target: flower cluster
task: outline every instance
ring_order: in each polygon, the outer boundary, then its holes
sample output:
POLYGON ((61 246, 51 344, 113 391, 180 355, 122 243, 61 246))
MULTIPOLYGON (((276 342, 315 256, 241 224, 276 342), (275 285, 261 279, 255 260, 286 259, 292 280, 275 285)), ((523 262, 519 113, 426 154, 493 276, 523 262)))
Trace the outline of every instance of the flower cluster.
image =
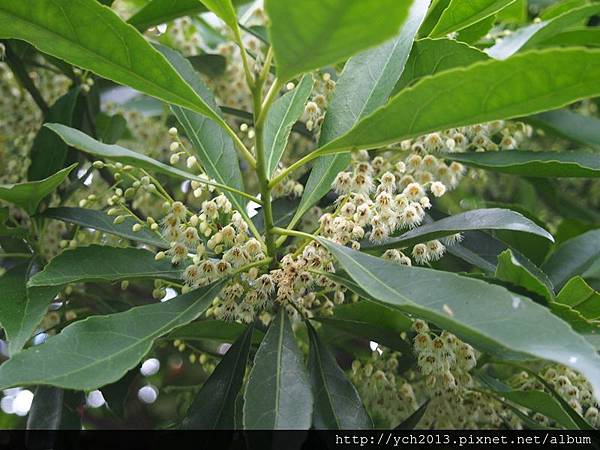
POLYGON ((356 387, 363 402, 376 427, 385 428, 393 428, 402 422, 417 409, 417 401, 411 384, 405 379, 398 375, 398 369, 400 354, 384 348, 381 353, 376 351, 372 353, 371 360, 364 362, 353 360, 350 379, 356 387))

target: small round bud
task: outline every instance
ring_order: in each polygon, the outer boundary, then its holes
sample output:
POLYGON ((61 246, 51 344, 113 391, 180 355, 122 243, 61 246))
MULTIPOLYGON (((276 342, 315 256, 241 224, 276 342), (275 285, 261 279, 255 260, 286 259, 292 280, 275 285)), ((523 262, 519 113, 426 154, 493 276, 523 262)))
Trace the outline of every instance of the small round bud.
POLYGON ((179 149, 180 145, 178 142, 172 142, 169 147, 169 148, 171 152, 175 152, 179 149))
POLYGON ((132 230, 133 232, 137 232, 141 231, 142 227, 142 225, 138 223, 137 223, 132 226, 132 230))
POLYGON ((95 161, 94 160, 93 166, 94 168, 99 170, 104 168, 105 166, 104 162, 99 160, 95 161))
POLYGON ((168 132, 171 136, 175 136, 179 133, 178 132, 177 128, 173 127, 171 127, 168 131, 168 132))

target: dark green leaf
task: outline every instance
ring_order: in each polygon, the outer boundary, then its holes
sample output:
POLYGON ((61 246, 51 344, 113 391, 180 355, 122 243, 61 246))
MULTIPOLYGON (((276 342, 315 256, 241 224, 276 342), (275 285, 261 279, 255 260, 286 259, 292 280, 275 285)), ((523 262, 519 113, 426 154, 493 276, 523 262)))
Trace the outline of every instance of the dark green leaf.
POLYGON ((132 232, 132 226, 137 222, 130 218, 126 218, 123 223, 117 224, 113 223, 114 217, 109 216, 103 211, 73 207, 59 207, 46 209, 41 215, 48 218, 59 220, 95 230, 101 231, 128 239, 133 241, 140 242, 162 248, 168 248, 169 244, 159 234, 144 228, 138 232, 132 232))
POLYGON ((313 396, 303 360, 303 356, 296 343, 294 334, 287 314, 282 307, 276 317, 271 324, 254 358, 254 365, 249 376, 244 396, 243 420, 245 429, 308 429, 311 425, 313 406, 313 396))
POLYGON ((497 20, 497 15, 495 14, 479 21, 468 27, 463 29, 457 33, 458 35, 457 40, 472 45, 476 44, 478 42, 488 34, 493 27, 497 20))
MULTIPOLYGON (((362 53, 352 58, 347 62, 341 75, 337 82, 335 91, 323 123, 318 144, 322 146, 350 130, 361 118, 366 116, 385 103, 402 73, 412 47, 414 38, 426 14, 429 0, 416 0, 410 8, 409 15, 398 36, 378 47, 362 53)), ((300 205, 291 223, 294 224, 331 189, 331 185, 338 173, 346 169, 351 159, 350 154, 341 154, 317 159, 306 184, 300 205)))
MULTIPOLYGON (((173 340, 177 339, 189 341, 200 340, 211 340, 221 342, 232 343, 244 332, 245 328, 242 324, 234 322, 228 322, 213 320, 201 320, 186 325, 175 330, 169 334, 168 339, 173 340)), ((252 340, 252 344, 259 344, 265 334, 255 328, 252 340)))
POLYGON ((348 2, 344 0, 304 0, 300 3, 288 0, 267 0, 265 6, 270 22, 270 36, 276 59, 278 77, 282 80, 287 80, 299 74, 341 61, 365 49, 376 45, 394 36, 399 30, 401 25, 407 17, 411 1, 383 0, 376 2, 348 2), (369 18, 369 26, 365 26, 365 18, 369 18))
POLYGON ((448 154, 447 159, 460 162, 466 165, 498 172, 531 177, 584 177, 591 178, 600 177, 600 158, 598 154, 584 151, 544 152, 513 150, 513 151, 457 153, 448 154))
POLYGON ((466 28, 488 17, 493 15, 515 1, 516 0, 471 0, 467 2, 460 0, 452 0, 448 6, 443 12, 439 20, 431 33, 431 37, 440 37, 466 28))
POLYGON ((549 276, 552 282, 557 289, 561 289, 566 284, 568 280, 577 275, 581 274, 593 264, 595 260, 600 257, 600 230, 592 230, 567 241, 558 247, 556 250, 541 267, 549 276))
POLYGON ((57 388, 44 386, 40 386, 35 391, 34 398, 28 415, 26 428, 29 430, 55 430, 60 429, 63 406, 63 398, 64 390, 57 388))
POLYGON ((581 46, 596 47, 600 46, 600 29, 596 28, 589 28, 581 28, 570 30, 563 32, 543 41, 538 45, 545 47, 568 46, 568 47, 581 46))
POLYGON ((152 278, 180 279, 181 269, 174 266, 166 259, 159 261, 155 261, 153 253, 144 249, 130 248, 121 248, 98 245, 92 245, 88 247, 81 247, 63 252, 50 261, 43 270, 32 277, 28 283, 28 287, 43 286, 59 286, 70 283, 79 282, 111 282, 129 279, 152 278))
POLYGON ((381 244, 373 244, 365 243, 364 248, 373 248, 382 249, 404 247, 408 247, 418 243, 458 233, 462 231, 481 230, 509 230, 533 234, 543 237, 553 242, 554 240, 551 234, 533 222, 517 212, 498 208, 473 210, 447 217, 432 223, 426 224, 409 231, 398 237, 389 239, 381 244))
POLYGON ((8 341, 8 349, 11 356, 19 352, 31 336, 46 312, 49 304, 58 292, 58 288, 37 288, 28 290, 26 286, 29 269, 27 263, 13 268, 0 277, 0 291, 3 297, 0 303, 0 324, 5 331, 8 341))
POLYGON ((5 185, 0 185, 0 199, 14 204, 23 208, 27 213, 32 214, 36 211, 39 204, 42 200, 56 190, 57 187, 67 178, 70 173, 78 164, 74 164, 64 169, 63 169, 47 178, 39 181, 26 182, 22 183, 5 185))
MULTIPOLYGON (((232 140, 223 129, 207 117, 201 115, 173 105, 171 110, 184 129, 193 146, 197 158, 209 177, 214 178, 217 182, 244 192, 243 182, 237 154, 232 140)), ((221 111, 217 105, 213 95, 204 84, 189 62, 179 53, 167 47, 156 45, 158 49, 204 101, 221 117, 221 111)), ((247 218, 244 197, 228 192, 224 192, 237 210, 247 218)))
POLYGON ((541 22, 532 24, 518 30, 505 38, 497 44, 486 50, 487 54, 496 59, 505 59, 517 52, 525 49, 529 49, 555 36, 568 28, 578 24, 584 19, 600 12, 600 5, 596 4, 592 4, 570 10, 554 18, 541 22))
POLYGON ((349 132, 322 147, 317 154, 327 154, 359 149, 374 148, 434 131, 495 120, 513 118, 556 108, 584 98, 600 94, 600 50, 590 50, 576 48, 533 51, 518 55, 504 61, 489 60, 463 68, 446 71, 423 79, 410 89, 402 91, 391 99, 386 105, 363 119, 349 132))
MULTIPOLYGON (((298 206, 298 201, 283 197, 272 201, 272 209, 274 226, 283 228, 287 227, 295 213, 298 206)), ((256 228, 260 233, 264 233, 264 216, 259 209, 257 214, 252 218, 252 222, 255 224, 256 228)))
MULTIPOLYGON (((61 139, 45 127, 42 127, 36 136, 31 149, 31 164, 28 170, 28 179, 31 181, 41 180, 48 177, 62 169, 64 167, 67 155, 68 147, 61 139)), ((75 87, 57 100, 50 108, 44 120, 48 122, 55 122, 71 126, 76 103, 80 92, 80 87, 75 87)))
POLYGON ((182 424, 182 429, 235 429, 235 404, 238 393, 241 389, 245 373, 253 332, 253 326, 248 326, 244 332, 226 353, 214 371, 205 383, 187 412, 182 424))
POLYGON ((164 101, 184 107, 213 118, 218 122, 219 118, 177 73, 160 53, 153 49, 143 36, 132 27, 122 22, 116 13, 93 0, 25 0, 17 2, 10 0, 0 0, 0 38, 11 38, 25 40, 43 52, 64 60, 74 65, 91 71, 103 77, 128 86, 164 101))
POLYGON ((600 120, 594 117, 582 115, 572 111, 566 109, 542 113, 525 119, 533 125, 556 134, 561 137, 565 138, 584 145, 600 149, 600 120))
POLYGON ((457 334, 460 338, 485 351, 509 357, 527 355, 550 360, 566 365, 583 373, 592 384, 596 393, 600 388, 600 358, 592 347, 567 324, 555 316, 547 309, 524 297, 518 296, 501 287, 450 273, 421 268, 403 266, 344 247, 322 238, 317 239, 331 252, 344 270, 363 288, 379 301, 432 322, 441 328, 457 334))
POLYGON ((540 269, 534 274, 517 259, 510 250, 506 250, 498 256, 498 264, 496 269, 495 278, 524 288, 528 291, 536 294, 550 302, 554 299, 553 287, 550 281, 540 269))
POLYGON ((210 77, 216 77, 222 75, 226 68, 227 62, 224 56, 217 54, 202 54, 193 56, 187 58, 195 70, 210 77))
POLYGON ((400 79, 394 88, 393 95, 424 77, 458 67, 464 67, 482 61, 489 59, 487 55, 478 49, 461 42, 449 39, 423 39, 415 41, 405 68, 400 79))
POLYGON ((343 370, 339 367, 333 354, 320 339, 313 327, 307 322, 310 349, 308 367, 315 400, 313 414, 313 426, 317 429, 371 429, 373 425, 371 420, 366 411, 355 387, 347 378, 343 370))
POLYGON ((130 369, 137 365, 150 349, 155 339, 175 328, 194 320, 204 312, 221 290, 223 282, 219 281, 208 286, 177 297, 165 302, 136 307, 122 313, 104 316, 93 316, 68 326, 58 335, 50 338, 42 345, 32 347, 15 355, 0 366, 0 390, 14 386, 33 385, 51 385, 67 389, 86 390, 95 389, 118 380, 130 369))
POLYGON ((310 74, 303 77, 296 88, 292 91, 287 93, 275 101, 269 111, 266 119, 264 133, 264 139, 265 157, 267 169, 267 174, 270 176, 274 173, 281 158, 285 150, 292 127, 300 117, 304 111, 304 107, 311 93, 314 82, 310 74))
MULTIPOLYGON (((123 115, 117 114, 110 116, 101 112, 96 118, 96 123, 97 133, 99 140, 107 144, 115 144, 123 135, 127 129, 127 123, 123 115)), ((57 122, 53 120, 48 120, 48 122, 57 122)), ((70 125, 69 123, 64 125, 70 125)), ((58 139, 61 139, 57 136, 58 139)))

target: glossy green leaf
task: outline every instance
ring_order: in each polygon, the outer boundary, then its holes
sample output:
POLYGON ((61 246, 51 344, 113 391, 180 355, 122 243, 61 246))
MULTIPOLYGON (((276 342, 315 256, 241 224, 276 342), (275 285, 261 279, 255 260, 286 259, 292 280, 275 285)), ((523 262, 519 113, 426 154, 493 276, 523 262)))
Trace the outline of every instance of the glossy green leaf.
MULTIPOLYGON (((347 62, 341 75, 337 82, 333 97, 328 107, 319 138, 319 145, 322 146, 347 132, 361 119, 386 102, 403 71, 411 50, 415 36, 424 19, 430 0, 416 0, 411 6, 408 17, 398 36, 378 47, 362 53, 352 58, 347 62)), ((349 153, 332 156, 322 157, 315 161, 296 214, 290 224, 294 224, 331 189, 331 185, 338 173, 346 169, 351 159, 349 153)))
POLYGON ((64 169, 63 169, 47 178, 39 181, 34 181, 15 184, 0 185, 0 199, 18 206, 22 207, 27 213, 32 214, 36 211, 39 204, 42 200, 56 190, 59 185, 63 183, 70 173, 78 164, 74 164, 64 169))
POLYGON ((130 240, 147 244, 162 248, 168 248, 169 244, 157 233, 144 228, 138 232, 132 232, 132 226, 138 222, 130 218, 126 218, 124 222, 119 224, 114 224, 114 217, 109 216, 103 211, 74 207, 60 207, 46 209, 41 215, 44 217, 59 220, 91 229, 105 232, 113 235, 122 237, 130 240))
POLYGON ((582 151, 544 152, 517 150, 490 152, 456 153, 449 154, 444 158, 470 166, 498 172, 531 177, 547 177, 556 178, 565 177, 569 178, 574 177, 595 178, 600 176, 600 158, 597 153, 582 151))
POLYGON ((163 163, 153 159, 141 153, 133 151, 118 145, 110 145, 97 141, 81 131, 58 124, 46 124, 45 126, 57 133, 61 138, 71 146, 99 158, 105 158, 114 161, 132 165, 150 171, 162 173, 183 180, 194 180, 202 182, 206 182, 206 179, 185 171, 163 163))
POLYGON ((299 119, 304 111, 305 104, 308 100, 312 90, 314 82, 310 74, 303 77, 296 88, 282 96, 275 101, 268 112, 264 128, 264 139, 265 157, 268 175, 270 176, 274 173, 281 158, 285 150, 292 127, 299 119))
POLYGON ((558 362, 583 373, 593 385, 594 391, 598 392, 600 388, 600 358, 590 344, 572 330, 570 326, 555 316, 547 309, 524 297, 518 296, 501 287, 450 273, 421 268, 403 266, 341 246, 323 238, 318 238, 319 242, 327 248, 350 277, 379 301, 432 322, 441 328, 448 330, 478 348, 491 353, 511 357, 522 354, 558 362))
POLYGON ((253 332, 253 326, 248 326, 244 332, 235 343, 231 346, 199 392, 187 412, 180 428, 187 429, 235 429, 235 402, 243 383, 253 332))
POLYGON ((525 391, 517 390, 513 390, 508 386, 498 380, 485 375, 479 377, 486 385, 501 397, 528 409, 532 411, 540 413, 557 422, 558 424, 567 429, 579 429, 578 425, 564 409, 561 404, 557 401, 549 394, 545 392, 536 390, 529 390, 525 391))
POLYGON ((357 149, 367 149, 381 146, 434 131, 495 120, 512 118, 557 108, 583 98, 600 94, 600 51, 580 49, 555 49, 523 53, 504 61, 492 60, 474 64, 466 68, 450 70, 422 80, 410 89, 406 89, 395 96, 384 106, 360 121, 351 131, 329 143, 319 150, 319 154, 337 153, 357 149))
POLYGON ((150 349, 155 339, 175 328, 194 320, 206 310, 222 288, 223 280, 208 286, 177 297, 165 302, 136 307, 124 312, 105 316, 93 316, 68 326, 58 335, 50 338, 42 345, 32 347, 19 353, 0 365, 0 390, 14 386, 33 385, 51 385, 67 389, 92 390, 118 380, 130 369, 137 365, 150 349))
MULTIPOLYGON (((410 345, 400 337, 401 333, 410 330, 412 323, 405 315, 398 311, 372 301, 359 301, 359 302, 335 306, 334 316, 314 318, 319 322, 327 326, 335 328, 353 335, 363 337, 381 344, 392 349, 405 352, 410 352, 410 345)), ((365 293, 360 295, 366 300, 370 299, 369 295, 365 293)), ((332 276, 333 281, 340 283, 342 280, 332 276)), ((342 282, 346 284, 350 281, 346 276, 342 282)), ((352 291, 356 292, 358 287, 353 287, 352 291)))
MULTIPOLYGON (((272 201, 272 210, 274 227, 287 227, 295 213, 298 206, 298 201, 283 197, 272 201)), ((257 229, 260 233, 264 233, 264 216, 258 208, 256 216, 253 216, 252 221, 257 229)))
POLYGON ((569 10, 566 12, 554 18, 541 22, 531 24, 516 31, 492 47, 486 50, 487 54, 496 59, 504 60, 519 51, 532 48, 541 43, 561 33, 570 27, 578 24, 584 19, 600 12, 600 5, 596 4, 592 4, 569 10))
POLYGON ((296 343, 295 337, 287 314, 282 307, 276 317, 271 324, 256 354, 246 387, 244 397, 243 417, 244 429, 296 429, 305 430, 310 428, 313 408, 313 396, 307 373, 304 365, 303 356, 296 343))
POLYGON ((345 373, 339 366, 333 354, 321 340, 312 326, 307 323, 310 346, 308 368, 313 389, 313 393, 315 400, 313 414, 313 428, 318 429, 371 429, 373 424, 363 405, 355 386, 349 381, 345 373))
POLYGON ((551 3, 547 7, 543 9, 539 15, 540 19, 545 20, 549 20, 561 15, 572 10, 586 5, 591 2, 588 0, 555 0, 546 3, 551 3))
MULTIPOLYGON (((206 7, 198 0, 153 0, 149 2, 127 21, 139 30, 143 31, 153 26, 168 22, 179 17, 196 15, 207 11, 206 7)), ((249 2, 251 0, 234 0, 233 3, 237 5, 241 5, 249 2)))
MULTIPOLYGON (((127 121, 121 114, 115 114, 111 116, 100 112, 96 117, 96 125, 98 140, 107 144, 115 144, 124 135, 127 130, 127 121)), ((57 122, 55 121, 47 120, 50 122, 57 122)))
POLYGON ((552 301, 554 298, 553 287, 550 281, 544 273, 539 269, 535 274, 527 267, 526 268, 510 250, 506 250, 498 256, 498 264, 496 269, 495 278, 499 280, 505 281, 513 285, 523 287, 528 291, 536 294, 548 301, 552 301))
POLYGON ((215 13, 219 17, 232 29, 236 29, 238 28, 236 12, 231 0, 198 0, 202 3, 211 11, 215 13))
MULTIPOLYGON (((48 177, 62 169, 64 167, 67 155, 68 147, 61 139, 45 127, 42 127, 36 136, 31 149, 31 164, 28 170, 28 180, 32 181, 41 180, 48 177)), ((44 120, 48 122, 56 122, 71 126, 76 103, 80 92, 80 87, 75 87, 57 100, 50 108, 44 120)))
POLYGON ((131 26, 123 22, 115 12, 93 0, 25 0, 17 2, 10 0, 0 0, 0 38, 11 38, 24 40, 35 46, 38 50, 64 60, 71 64, 91 71, 103 77, 128 86, 169 103, 175 104, 214 118, 219 119, 207 105, 177 73, 160 53, 153 49, 143 36, 131 26))
POLYGON ((134 248, 123 248, 98 245, 92 245, 87 247, 79 247, 75 249, 64 251, 49 262, 42 271, 33 276, 28 283, 28 287, 43 286, 59 286, 70 283, 79 282, 112 282, 130 279, 151 278, 179 279, 181 274, 181 268, 174 266, 166 259, 155 261, 153 253, 147 250, 134 248))
MULTIPOLYGON (((225 131, 209 118, 176 106, 172 106, 171 110, 184 129, 191 142, 198 160, 208 175, 219 183, 236 189, 240 191, 244 191, 242 175, 240 170, 238 157, 232 139, 225 131)), ((179 53, 164 46, 156 46, 160 52, 164 55, 201 98, 221 117, 221 111, 217 105, 213 95, 204 84, 189 62, 179 53)), ((226 191, 225 194, 240 213, 246 217, 245 205, 247 202, 239 195, 226 191)))
POLYGON ((274 51, 277 67, 277 75, 282 80, 287 80, 299 74, 341 61, 367 48, 375 46, 396 35, 407 16, 411 1, 383 0, 376 2, 349 2, 345 0, 304 0, 300 2, 280 0, 267 0, 264 5, 270 20, 270 38, 274 51), (365 26, 365 18, 369 18, 369 26, 365 26))
POLYGON ((31 430, 55 430, 60 429, 62 417, 64 392, 62 389, 45 386, 39 386, 35 391, 33 401, 27 419, 26 429, 31 430))
POLYGON ((494 14, 473 24, 468 27, 463 29, 457 33, 457 40, 465 43, 470 45, 474 45, 487 35, 492 29, 494 25, 497 21, 497 14, 494 14))
POLYGON ((600 293, 590 287, 582 277, 576 276, 571 279, 566 283, 557 296, 556 301, 562 304, 568 305, 580 313, 586 318, 592 320, 596 320, 600 319, 600 293))
POLYGON ((510 4, 500 11, 497 15, 499 22, 506 23, 516 24, 520 24, 526 21, 528 16, 528 0, 517 0, 510 4))
POLYGON ((0 324, 6 334, 8 342, 8 351, 11 356, 19 352, 31 336, 46 312, 49 304, 58 292, 57 288, 47 288, 27 289, 26 287, 29 271, 27 263, 13 268, 0 277, 0 291, 2 295, 2 301, 0 301, 0 324))
MULTIPOLYGON (((216 320, 199 320, 176 329, 167 336, 168 340, 173 340, 177 339, 189 341, 200 340, 211 340, 228 343, 233 343, 245 331, 245 326, 236 322, 227 322, 216 320)), ((252 340, 252 344, 259 344, 264 336, 263 332, 257 329, 254 329, 252 340)))
POLYGON ((473 210, 447 217, 437 221, 423 225, 407 232, 398 237, 393 237, 380 244, 365 243, 364 248, 372 248, 383 249, 403 247, 408 247, 418 243, 451 235, 462 231, 479 230, 508 230, 533 234, 541 236, 553 242, 552 235, 529 219, 516 212, 498 208, 473 210))
POLYGON ((471 0, 467 2, 462 0, 452 0, 441 16, 431 33, 431 37, 440 37, 466 28, 496 13, 515 1, 516 0, 471 0))
POLYGON ((551 111, 528 117, 526 120, 533 125, 555 134, 561 137, 596 149, 600 149, 600 119, 590 116, 585 116, 569 110, 564 109, 562 110, 551 111))
POLYGON ((458 67, 464 67, 482 61, 489 59, 485 53, 478 49, 461 42, 449 39, 422 39, 415 42, 403 73, 400 79, 394 88, 394 94, 409 86, 424 77, 458 67))
POLYGON ((545 47, 570 46, 570 47, 577 46, 597 47, 600 46, 600 28, 584 27, 565 31, 541 42, 539 45, 545 47))
POLYGON ((556 250, 541 267, 549 276, 555 287, 560 289, 573 277, 581 274, 593 264, 595 260, 600 257, 600 230, 592 230, 567 241, 558 247, 556 250))
POLYGON ((436 25, 440 18, 443 13, 450 3, 451 0, 432 0, 431 5, 421 28, 419 31, 418 36, 421 38, 428 36, 436 25))

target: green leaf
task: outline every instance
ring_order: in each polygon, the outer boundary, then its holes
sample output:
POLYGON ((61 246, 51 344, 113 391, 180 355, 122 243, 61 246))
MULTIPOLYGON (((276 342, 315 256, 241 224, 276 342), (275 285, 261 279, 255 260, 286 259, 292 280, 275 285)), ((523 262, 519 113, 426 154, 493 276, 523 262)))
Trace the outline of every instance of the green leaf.
POLYGON ((494 14, 473 24, 468 27, 463 29, 457 33, 457 40, 472 45, 478 42, 488 34, 493 27, 497 20, 497 14, 494 14))
POLYGON ((451 0, 432 0, 431 5, 428 11, 427 15, 419 32, 418 36, 421 38, 428 36, 436 25, 440 18, 443 13, 450 3, 451 0))
MULTIPOLYGON (((398 36, 378 47, 362 53, 352 58, 347 62, 341 75, 337 82, 335 91, 324 120, 319 139, 319 145, 322 146, 350 130, 362 117, 366 116, 385 103, 403 71, 411 50, 414 38, 426 14, 429 0, 416 0, 411 6, 408 17, 398 36)), ((293 225, 331 189, 331 185, 338 173, 346 169, 351 159, 349 153, 318 158, 314 164, 297 211, 291 223, 293 225)))
MULTIPOLYGON (((287 227, 295 213, 298 206, 298 201, 283 197, 271 202, 274 226, 277 227, 287 227)), ((261 213, 259 208, 257 214, 251 219, 259 233, 264 233, 264 215, 261 213)))
POLYGON ((499 22, 506 23, 511 23, 520 24, 527 21, 528 13, 528 0, 517 0, 510 4, 500 11, 497 15, 499 22))
POLYGON ((55 288, 47 288, 27 289, 26 287, 29 270, 27 263, 8 270, 0 279, 0 291, 3 295, 0 304, 0 323, 6 334, 8 342, 8 349, 11 356, 19 352, 27 342, 47 311, 48 305, 59 291, 55 288))
POLYGON ((400 79, 394 88, 393 95, 418 81, 425 76, 434 75, 441 72, 458 67, 468 66, 475 63, 489 59, 485 53, 476 48, 461 42, 449 39, 423 39, 415 41, 405 68, 400 79))
MULTIPOLYGON (((139 30, 143 31, 153 26, 168 22, 182 16, 193 16, 207 11, 206 7, 198 0, 153 0, 149 2, 127 21, 139 30)), ((233 4, 241 5, 249 2, 251 0, 234 0, 233 4)))
MULTIPOLYGON (((233 322, 227 322, 215 320, 200 320, 181 327, 175 330, 168 335, 166 339, 173 340, 179 339, 188 341, 201 340, 211 340, 220 342, 233 343, 245 331, 245 326, 239 323, 233 322)), ((255 328, 252 339, 252 344, 259 344, 264 336, 263 332, 255 328)))
POLYGON ((169 244, 159 234, 144 228, 138 232, 132 232, 132 226, 139 222, 127 217, 123 223, 117 224, 113 223, 114 217, 109 216, 103 211, 74 207, 59 207, 57 208, 50 208, 44 211, 41 216, 48 218, 59 220, 95 230, 101 231, 130 240, 147 244, 162 248, 168 248, 169 244))
POLYGON ((549 276, 552 282, 557 289, 561 289, 572 277, 582 274, 585 270, 589 268, 600 255, 600 230, 593 230, 587 232, 567 241, 558 247, 541 267, 549 276))
POLYGON ((208 286, 177 297, 165 302, 136 307, 124 312, 105 316, 92 316, 68 326, 58 335, 50 338, 42 345, 32 347, 19 353, 0 365, 0 390, 14 386, 33 385, 48 385, 77 390, 92 390, 118 380, 129 370, 138 364, 150 349, 155 339, 175 328, 194 320, 204 312, 219 293, 223 285, 222 280, 208 286))
POLYGON ((217 77, 223 74, 227 66, 227 60, 223 55, 206 53, 203 54, 187 57, 188 60, 196 71, 200 72, 212 78, 217 77))
POLYGON ((568 28, 578 24, 584 19, 600 12, 600 5, 596 4, 592 4, 570 10, 552 19, 537 23, 531 24, 516 31, 492 47, 486 50, 486 53, 493 58, 502 60, 507 58, 519 51, 532 48, 541 43, 561 33, 568 28))
MULTIPOLYGON (((410 330, 412 322, 405 315, 398 311, 372 301, 361 301, 337 306, 332 317, 318 317, 314 319, 323 324, 348 333, 354 336, 359 336, 379 343, 392 349, 404 352, 410 352, 410 345, 400 337, 401 333, 410 330)), ((341 283, 342 279, 332 276, 333 281, 341 283)), ((371 299, 369 295, 365 293, 361 296, 366 300, 371 299)), ((346 276, 342 281, 346 285, 350 281, 346 276)), ((352 291, 357 292, 357 288, 353 286, 352 291)))
POLYGON ((79 247, 72 250, 66 250, 51 260, 42 271, 33 276, 28 283, 28 287, 43 286, 61 286, 65 284, 77 282, 111 282, 132 279, 151 278, 180 279, 181 269, 174 266, 166 259, 159 261, 155 261, 153 253, 147 250, 134 248, 121 248, 102 245, 92 245, 87 247, 79 247))
POLYGON ((221 361, 200 390, 187 412, 182 424, 181 429, 235 429, 235 402, 243 383, 253 332, 253 328, 251 324, 225 354, 221 361))
POLYGON ((0 0, 0 38, 11 38, 24 40, 35 46, 38 50, 64 60, 71 64, 93 72, 102 77, 128 86, 169 103, 178 105, 219 120, 207 105, 177 73, 160 53, 153 49, 143 36, 131 26, 123 22, 111 9, 99 4, 94 0, 27 0, 16 2, 9 0, 0 0))
POLYGON ((76 163, 42 180, 15 184, 0 185, 0 199, 21 207, 30 215, 34 213, 42 200, 56 190, 59 185, 63 183, 70 173, 77 165, 76 163))
POLYGON ((513 255, 512 250, 507 250, 498 255, 498 264, 496 269, 495 278, 524 288, 528 291, 536 294, 548 301, 553 301, 554 298, 553 287, 547 276, 540 270, 534 273, 513 255))
POLYGON ((292 127, 301 116, 304 110, 305 105, 308 100, 312 90, 314 82, 310 74, 303 77, 296 88, 276 100, 268 111, 264 129, 264 138, 265 156, 268 176, 270 176, 274 173, 281 158, 285 150, 292 127))
MULTIPOLYGON (((213 178, 219 183, 236 189, 240 191, 244 191, 242 175, 240 170, 238 157, 232 140, 222 128, 208 118, 176 106, 172 106, 171 110, 184 129, 193 146, 197 158, 209 177, 213 178)), ((164 46, 157 45, 158 50, 164 55, 180 74, 217 115, 221 118, 221 111, 217 105, 213 95, 204 84, 189 62, 179 53, 164 46)), ((226 191, 225 194, 239 212, 247 218, 245 206, 246 202, 242 196, 226 191)))
POLYGON ((590 116, 585 116, 569 110, 564 109, 562 110, 551 111, 528 117, 526 121, 537 127, 556 134, 561 137, 596 149, 600 149, 600 119, 590 116))
POLYGON ((296 429, 305 430, 310 428, 313 408, 313 396, 303 360, 303 356, 296 343, 294 334, 288 317, 282 307, 276 317, 271 324, 256 354, 246 387, 244 397, 243 417, 244 429, 296 429))
POLYGON ((560 291, 556 298, 556 302, 567 305, 580 313, 586 318, 592 320, 596 320, 600 319, 600 293, 591 288, 582 277, 576 276, 569 280, 560 291))
POLYGON ((383 249, 403 247, 408 247, 418 243, 451 235, 462 231, 479 230, 508 230, 533 234, 543 237, 553 242, 554 240, 551 234, 521 214, 513 211, 497 208, 472 210, 451 216, 442 219, 416 228, 405 233, 398 237, 393 237, 380 244, 364 243, 364 248, 372 248, 383 249))
POLYGON ((441 328, 446 329, 478 348, 493 354, 500 354, 504 357, 514 357, 528 355, 557 362, 568 366, 583 373, 592 384, 595 392, 600 391, 600 358, 590 344, 572 330, 570 326, 556 317, 547 309, 524 297, 518 296, 501 287, 450 273, 421 268, 403 266, 344 247, 322 238, 317 239, 331 252, 341 266, 353 280, 380 302, 391 305, 403 311, 432 322, 441 328))
POLYGON ((599 154, 585 151, 543 152, 518 150, 510 150, 506 151, 490 152, 456 153, 444 155, 444 158, 470 166, 498 172, 531 177, 546 177, 555 178, 564 177, 569 178, 574 177, 593 178, 600 177, 600 159, 599 154))
POLYGON ((214 13, 219 17, 233 30, 238 29, 238 24, 236 12, 231 0, 200 0, 208 9, 214 13))
POLYGON ((56 430, 60 428, 62 418, 64 390, 45 386, 39 386, 35 391, 33 401, 27 419, 26 429, 31 430, 56 430))
MULTIPOLYGON (((96 123, 97 133, 99 140, 107 144, 115 144, 124 134, 127 130, 127 123, 124 117, 118 113, 111 116, 100 112, 96 117, 96 123)), ((56 122, 54 121, 48 120, 48 122, 56 122)))
MULTIPOLYGON (((36 136, 31 149, 31 164, 28 170, 28 180, 33 181, 40 180, 48 177, 62 169, 64 167, 67 156, 68 146, 63 142, 56 135, 46 128, 42 127, 36 136)), ((75 87, 57 100, 50 108, 44 120, 50 122, 57 122, 69 126, 71 125, 75 108, 80 91, 80 87, 75 87)))
POLYGON ((315 429, 333 429, 337 430, 350 429, 371 429, 373 425, 371 420, 365 409, 357 391, 353 384, 348 380, 345 373, 339 366, 334 356, 324 343, 320 339, 313 327, 307 321, 307 326, 310 345, 308 367, 315 400, 313 414, 313 425, 315 429))
POLYGON ((555 0, 548 3, 552 3, 542 11, 539 15, 540 19, 545 20, 549 20, 561 15, 571 10, 576 9, 589 3, 589 0, 555 0))
POLYGON ((441 16, 431 33, 431 37, 440 37, 466 28, 488 17, 493 15, 515 1, 516 0, 471 0, 467 2, 462 0, 452 0, 441 16))
POLYGON ((543 391, 531 390, 524 391, 518 390, 513 390, 508 386, 501 382, 486 375, 478 377, 489 388, 503 398, 523 407, 527 408, 534 412, 538 412, 550 418, 566 429, 579 429, 577 424, 563 408, 560 403, 549 394, 543 391))
POLYGON ((465 68, 451 70, 423 79, 410 89, 404 90, 391 99, 386 105, 363 119, 349 132, 318 150, 318 154, 329 154, 358 149, 367 149, 389 144, 434 131, 495 120, 513 118, 560 107, 578 100, 600 94, 600 51, 580 49, 553 49, 519 54, 505 61, 491 60, 475 64, 465 68))
POLYGON ((365 49, 381 43, 395 35, 408 15, 411 1, 383 0, 376 2, 349 2, 345 0, 304 0, 300 2, 277 0, 267 0, 264 5, 270 20, 270 38, 274 51, 277 67, 277 75, 282 80, 287 80, 299 74, 339 62, 365 49), (365 26, 365 18, 369 18, 369 26, 365 26))
POLYGON ((110 145, 97 141, 81 131, 58 124, 46 124, 45 126, 49 128, 60 136, 66 142, 71 146, 99 158, 105 158, 110 160, 132 165, 139 168, 161 173, 180 179, 187 180, 194 180, 202 182, 206 182, 206 178, 203 178, 153 159, 145 155, 117 145, 110 145))
POLYGON ((570 30, 563 32, 543 41, 538 45, 545 47, 567 46, 570 47, 579 46, 596 47, 600 46, 600 29, 583 27, 581 28, 570 30))

